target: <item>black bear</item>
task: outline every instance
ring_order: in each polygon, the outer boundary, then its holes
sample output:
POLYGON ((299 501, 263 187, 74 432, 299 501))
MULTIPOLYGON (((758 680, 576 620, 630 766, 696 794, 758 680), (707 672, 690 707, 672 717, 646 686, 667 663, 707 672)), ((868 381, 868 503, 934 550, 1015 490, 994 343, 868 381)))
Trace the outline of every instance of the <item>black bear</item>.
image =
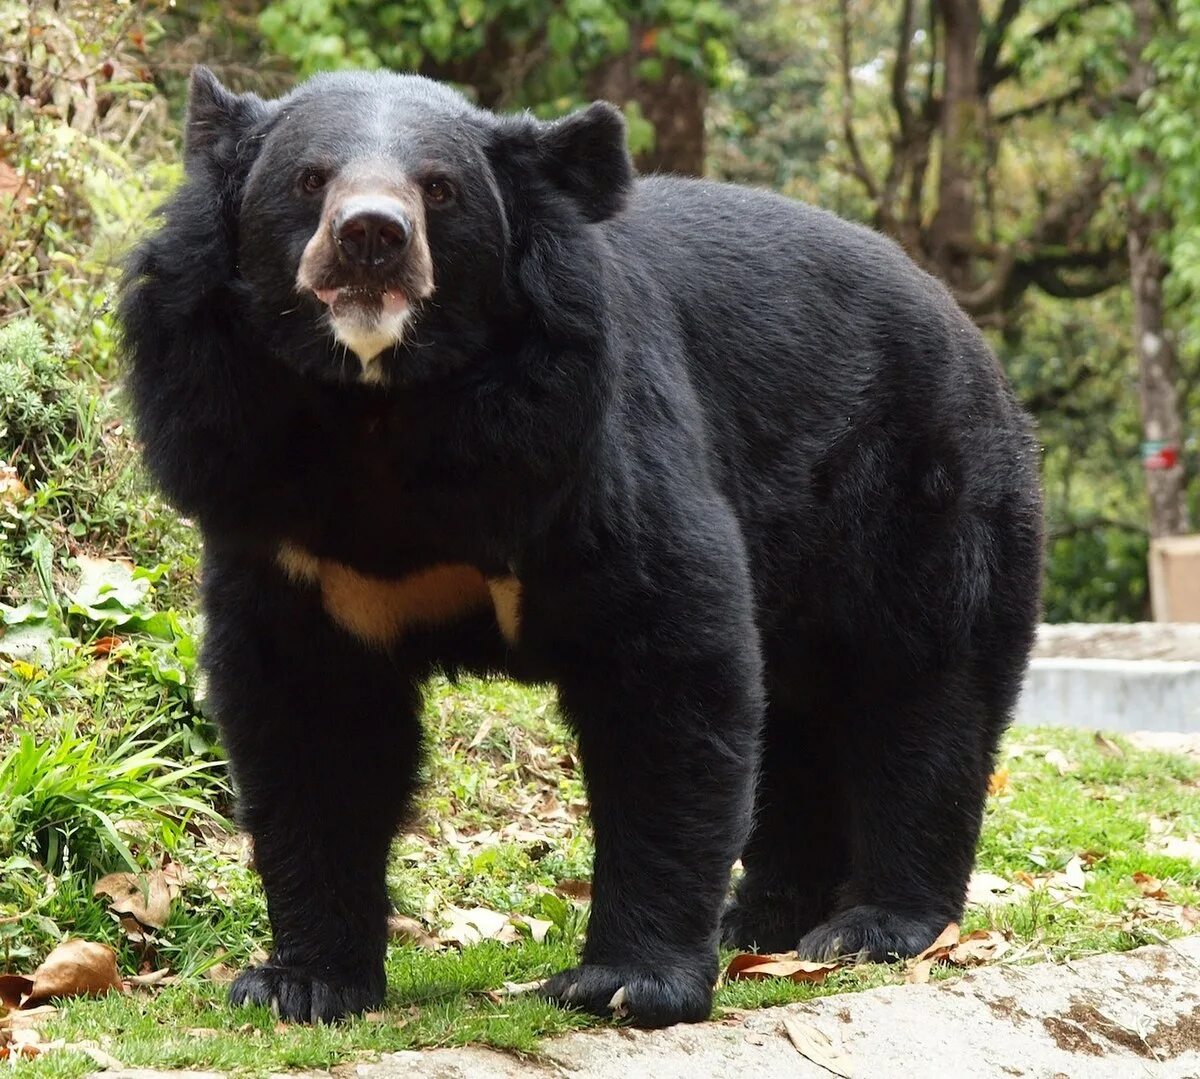
POLYGON ((944 289, 886 239, 819 210, 759 191, 673 177, 634 178, 618 111, 600 103, 555 122, 487 113, 435 81, 387 73, 318 75, 277 101, 230 93, 202 69, 193 76, 185 149, 186 180, 132 257, 121 304, 131 397, 150 472, 204 534, 205 661, 246 828, 252 833, 275 938, 270 961, 238 977, 232 1000, 270 1004, 287 1020, 327 1020, 379 1005, 385 994, 386 857, 417 782, 421 684, 433 670, 474 671, 553 682, 581 749, 595 834, 593 907, 580 965, 545 982, 549 997, 604 1015, 619 1005, 646 1027, 708 1016, 721 941, 821 958, 852 953, 878 961, 919 952, 962 908, 994 752, 1020 684, 1038 611, 1042 521, 1034 442, 993 354, 944 289), (729 899, 731 868, 740 857, 745 871, 729 899))

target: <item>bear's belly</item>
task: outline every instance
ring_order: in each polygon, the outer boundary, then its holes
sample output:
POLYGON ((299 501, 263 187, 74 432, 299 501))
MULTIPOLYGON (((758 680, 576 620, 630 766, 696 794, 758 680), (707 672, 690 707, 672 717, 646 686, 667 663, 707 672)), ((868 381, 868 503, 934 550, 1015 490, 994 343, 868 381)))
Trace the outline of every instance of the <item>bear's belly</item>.
POLYGON ((323 608, 334 622, 364 642, 377 647, 397 642, 408 629, 446 624, 491 605, 500 631, 509 644, 516 645, 519 632, 521 584, 514 576, 489 578, 472 566, 464 564, 439 564, 395 580, 363 574, 339 562, 319 558, 293 544, 282 544, 277 551, 276 561, 295 585, 319 587, 323 608))

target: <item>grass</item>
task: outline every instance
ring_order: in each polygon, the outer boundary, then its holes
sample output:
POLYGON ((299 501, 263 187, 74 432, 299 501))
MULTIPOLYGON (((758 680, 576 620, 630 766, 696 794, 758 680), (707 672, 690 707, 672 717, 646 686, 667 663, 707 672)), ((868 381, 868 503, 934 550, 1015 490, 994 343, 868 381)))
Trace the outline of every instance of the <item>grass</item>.
MULTIPOLYGON (((542 1038, 595 1022, 527 996, 493 999, 489 991, 539 978, 574 962, 582 918, 559 920, 545 942, 484 943, 432 953, 398 942, 389 953, 389 997, 381 1013, 333 1027, 280 1027, 264 1009, 231 1011, 222 988, 199 972, 225 949, 231 964, 265 941, 266 924, 256 884, 247 869, 221 856, 212 831, 176 841, 173 854, 193 877, 154 954, 185 976, 160 992, 69 1003, 44 1030, 45 1037, 95 1045, 130 1066, 185 1067, 254 1074, 289 1068, 323 1068, 393 1050, 479 1042, 534 1055, 542 1038)), ((1172 905, 1200 905, 1200 863, 1154 852, 1165 836, 1200 835, 1200 766, 1181 757, 1138 750, 1118 740, 1101 745, 1088 733, 1018 729, 1006 741, 1007 790, 990 798, 979 867, 1008 880, 1055 873, 1080 853, 1090 861, 1083 890, 1037 889, 1006 904, 970 908, 963 928, 1000 928, 1024 959, 1062 959, 1135 947, 1179 934, 1172 905), (1172 904, 1148 904, 1132 874, 1140 872, 1162 879, 1172 904)), ((547 917, 545 896, 559 881, 586 876, 590 853, 586 825, 570 808, 582 796, 566 738, 546 692, 494 682, 434 685, 426 711, 435 750, 417 828, 396 843, 391 879, 399 907, 437 926, 439 913, 451 904, 547 917)), ((727 983, 718 991, 716 1009, 748 1009, 896 982, 903 976, 896 966, 872 965, 838 971, 819 987, 774 981, 727 983)), ((65 1050, 19 1066, 30 1075, 80 1075, 95 1066, 88 1056, 65 1050)), ((71 899, 86 916, 70 930, 114 939, 97 904, 76 892, 71 899)), ((126 943, 121 954, 128 973, 136 969, 140 953, 126 943)))

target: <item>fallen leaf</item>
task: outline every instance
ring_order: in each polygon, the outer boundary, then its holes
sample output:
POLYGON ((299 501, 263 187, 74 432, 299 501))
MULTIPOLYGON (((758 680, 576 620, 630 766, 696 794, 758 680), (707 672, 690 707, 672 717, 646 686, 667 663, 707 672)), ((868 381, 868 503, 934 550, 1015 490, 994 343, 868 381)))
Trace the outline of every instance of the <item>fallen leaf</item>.
POLYGON ((10 974, 0 974, 0 1006, 10 1009, 19 1008, 23 999, 31 994, 33 989, 33 981, 29 976, 10 974))
POLYGON ((1063 752, 1059 749, 1053 748, 1046 752, 1044 757, 1045 761, 1057 770, 1060 776, 1064 776, 1074 769, 1074 767, 1063 752))
POLYGON ((519 915, 511 920, 528 928, 531 938, 538 943, 544 942, 550 929, 553 928, 553 922, 525 915, 519 915))
POLYGON ((1009 769, 1005 767, 1001 767, 990 775, 988 785, 988 794, 991 796, 998 796, 1009 792, 1011 787, 1011 773, 1009 769))
POLYGON ((836 961, 816 962, 800 960, 794 951, 789 953, 765 954, 742 953, 734 957, 726 969, 725 977, 730 981, 778 978, 800 983, 819 983, 842 964, 836 961))
POLYGON ((1077 890, 1083 890, 1086 883, 1083 858, 1077 855, 1072 857, 1064 868, 1062 876, 1068 887, 1077 890))
POLYGON ((178 894, 178 890, 161 868, 144 875, 124 872, 109 874, 96 883, 92 895, 109 897, 109 910, 117 916, 128 936, 132 938, 143 935, 137 932, 138 926, 161 930, 166 926, 173 900, 178 894), (129 925, 125 918, 132 918, 138 925, 129 925))
POLYGON ((966 899, 967 904, 990 905, 1011 902, 1019 897, 1013 883, 1000 876, 987 872, 979 871, 972 874, 968 884, 966 899))
POLYGON ((1124 757, 1124 750, 1113 740, 1100 732, 1096 732, 1094 739, 1096 746, 1103 755, 1111 757, 1124 757))
POLYGON ((414 944, 421 948, 429 950, 438 950, 440 946, 438 941, 431 935, 419 921, 411 917, 399 914, 391 914, 388 919, 388 932, 391 939, 414 944))
POLYGON ((1142 895, 1148 898, 1163 900, 1169 899, 1167 893, 1161 881, 1157 878, 1145 872, 1139 871, 1133 874, 1133 879, 1137 884, 1142 895))
POLYGON ((25 1029, 39 1028, 41 1024, 59 1015, 59 1008, 52 1005, 41 1005, 23 1010, 9 1012, 3 1019, 3 1024, 10 1033, 25 1029))
POLYGON ((554 888, 556 893, 575 900, 586 901, 591 899, 591 880, 568 878, 558 881, 554 888))
POLYGON ((480 724, 474 736, 468 745, 467 749, 477 749, 490 732, 496 718, 492 715, 488 713, 480 724))
POLYGON ((951 949, 948 958, 949 962, 960 966, 980 964, 997 960, 1009 950, 1009 943, 999 931, 979 929, 970 933, 951 949))
POLYGON ((1193 837, 1183 838, 1172 836, 1165 836, 1161 842, 1158 852, 1170 857, 1175 857, 1194 862, 1200 863, 1200 842, 1193 837))
POLYGON ((117 968, 116 953, 106 945, 72 938, 57 946, 33 974, 31 991, 21 1004, 21 1009, 29 1009, 45 1003, 53 998, 81 996, 100 996, 114 991, 123 992, 123 984, 117 968))
POLYGON ((928 958, 941 958, 960 940, 960 931, 957 923, 952 922, 947 924, 935 940, 923 951, 914 957, 914 961, 921 961, 928 958))
POLYGON ((788 1037, 794 1046, 801 1055, 843 1079, 853 1079, 852 1061, 848 1054, 820 1029, 792 1018, 784 1018, 783 1024, 788 1037))
POLYGON ((124 1067, 123 1063, 93 1043, 84 1042, 82 1043, 68 1043, 62 1048, 81 1053, 89 1057, 99 1070, 106 1070, 119 1071, 124 1067))
POLYGON ((922 984, 929 981, 934 963, 948 958, 951 950, 959 941, 960 935, 958 923, 949 923, 930 946, 919 954, 911 961, 906 977, 906 981, 913 984, 922 984))
POLYGON ((514 943, 520 939, 520 933, 508 915, 484 908, 465 909, 452 906, 446 909, 444 916, 449 922, 448 928, 437 935, 442 942, 465 946, 485 940, 495 940, 505 943, 514 943))
POLYGON ((29 493, 27 488, 18 477, 14 467, 0 463, 0 503, 7 502, 19 502, 27 498, 29 493))
POLYGON ((107 656, 122 643, 122 639, 114 635, 109 635, 100 638, 93 642, 92 651, 95 656, 107 656))
POLYGON ((168 968, 162 968, 133 976, 125 980, 127 985, 132 988, 151 988, 171 984, 176 981, 168 968))

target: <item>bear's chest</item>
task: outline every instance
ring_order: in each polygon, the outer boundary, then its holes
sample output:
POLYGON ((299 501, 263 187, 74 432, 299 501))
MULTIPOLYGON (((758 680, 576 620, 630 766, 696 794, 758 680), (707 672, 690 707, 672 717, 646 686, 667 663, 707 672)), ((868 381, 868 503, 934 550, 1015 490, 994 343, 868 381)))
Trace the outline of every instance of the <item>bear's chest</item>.
POLYGON ((475 567, 461 563, 440 563, 394 579, 365 574, 335 560, 320 558, 300 547, 285 542, 277 551, 277 562, 296 587, 318 589, 324 611, 334 623, 368 645, 384 648, 399 641, 408 631, 453 623, 487 608, 492 610, 500 633, 510 645, 515 645, 519 637, 521 586, 516 576, 487 577, 475 567))

